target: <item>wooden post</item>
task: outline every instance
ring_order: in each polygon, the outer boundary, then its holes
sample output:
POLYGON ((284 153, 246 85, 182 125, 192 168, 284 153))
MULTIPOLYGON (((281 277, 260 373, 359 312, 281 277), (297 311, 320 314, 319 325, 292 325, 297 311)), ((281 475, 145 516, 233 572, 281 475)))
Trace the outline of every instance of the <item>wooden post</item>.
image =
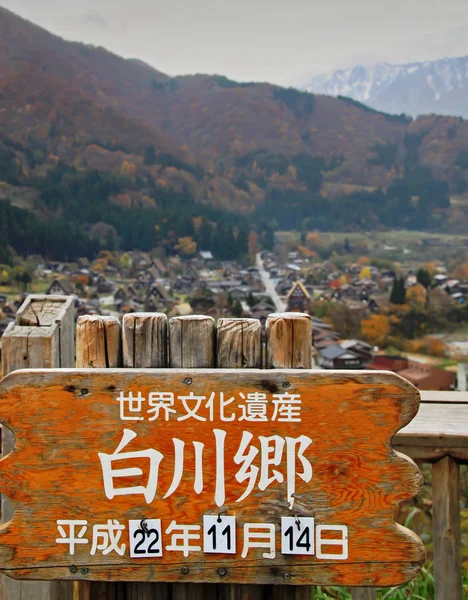
MULTIPOLYGON (((15 322, 9 325, 2 339, 2 377, 15 370, 29 368, 70 368, 74 366, 74 301, 72 297, 33 295, 29 295, 16 314, 15 322)), ((24 598, 31 600, 72 600, 73 589, 69 582, 36 582, 16 581, 2 575, 0 596, 1 600, 20 600, 24 598)), ((14 435, 10 430, 2 428, 2 455, 6 455, 13 450, 15 441, 14 435)), ((3 524, 13 517, 14 507, 7 498, 2 497, 1 510, 3 524)))
POLYGON ((354 588, 352 591, 352 600, 376 600, 377 596, 376 590, 373 588, 354 588))
POLYGON ((459 464, 452 458, 447 456, 433 464, 432 472, 433 508, 434 569, 435 585, 435 600, 462 600, 463 596, 461 548, 460 509, 460 481, 459 464))
POLYGON ((215 366, 215 322, 212 317, 204 316, 190 316, 186 317, 175 317, 170 320, 170 366, 174 368, 207 368, 215 366))
POLYGON ((165 314, 161 313, 132 313, 124 316, 123 321, 123 359, 124 367, 155 368, 165 368, 167 365, 167 318, 165 314))
MULTIPOLYGON (((312 356, 312 321, 310 315, 303 313, 274 313, 267 318, 266 325, 267 346, 266 351, 266 368, 280 369, 285 368, 296 368, 309 369, 313 367, 312 356)), ((314 596, 314 588, 310 586, 291 586, 272 586, 271 596, 273 600, 313 600, 314 596)))
POLYGON ((77 335, 76 364, 77 368, 109 368, 121 366, 121 328, 119 320, 115 317, 107 317, 86 315, 79 317, 77 325, 77 335))
MULTIPOLYGON (((120 367, 122 362, 121 339, 121 328, 119 320, 114 317, 85 315, 78 318, 76 333, 77 342, 76 353, 76 368, 103 368, 120 367)), ((73 585, 74 593, 73 600, 115 600, 128 597, 125 591, 125 583, 89 582, 74 581, 73 585)))
POLYGON ((312 319, 308 314, 302 313, 274 313, 269 316, 266 323, 267 342, 266 363, 266 368, 270 369, 279 368, 286 368, 309 369, 313 367, 312 358, 312 319))
MULTIPOLYGON (((190 316, 186 317, 175 317, 170 320, 170 366, 176 368, 209 368, 215 366, 215 322, 213 318, 205 316, 190 316)), ((205 600, 212 597, 216 597, 216 584, 177 583, 172 585, 172 591, 171 600, 205 600)))
MULTIPOLYGON (((262 368, 261 324, 258 319, 244 319, 224 318, 217 321, 217 368, 262 368)), ((267 586, 232 584, 219 584, 217 596, 218 600, 247 600, 261 597, 267 586)))
POLYGON ((256 319, 237 319, 223 318, 218 320, 217 327, 217 367, 222 368, 261 368, 262 364, 261 341, 261 323, 256 319))

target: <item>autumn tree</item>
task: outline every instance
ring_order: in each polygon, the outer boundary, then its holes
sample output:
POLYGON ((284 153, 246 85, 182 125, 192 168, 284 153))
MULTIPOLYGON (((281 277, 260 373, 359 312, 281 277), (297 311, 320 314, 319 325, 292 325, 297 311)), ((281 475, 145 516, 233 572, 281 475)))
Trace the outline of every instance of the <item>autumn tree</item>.
POLYGON ((180 252, 181 255, 186 256, 191 256, 195 254, 197 250, 197 245, 191 236, 187 236, 179 238, 178 243, 175 247, 176 250, 180 252))
POLYGON ((388 316, 381 314, 374 314, 368 319, 363 320, 361 323, 361 334, 367 339, 370 344, 381 347, 386 344, 391 329, 388 316))
POLYGON ((409 303, 413 310, 421 311, 424 310, 427 298, 427 292, 425 288, 421 284, 417 284, 407 289, 406 295, 406 301, 409 303))
POLYGON ((371 271, 369 267, 365 266, 361 271, 359 277, 360 280, 369 279, 371 279, 371 271))

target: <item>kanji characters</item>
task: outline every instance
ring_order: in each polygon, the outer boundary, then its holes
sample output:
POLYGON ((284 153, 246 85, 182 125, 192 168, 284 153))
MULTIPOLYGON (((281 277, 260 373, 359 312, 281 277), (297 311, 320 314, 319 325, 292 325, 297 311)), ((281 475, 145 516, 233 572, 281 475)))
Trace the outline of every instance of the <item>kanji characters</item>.
POLYGON ((156 495, 159 465, 164 456, 155 449, 150 449, 131 452, 121 452, 138 434, 128 429, 124 429, 122 439, 117 448, 112 454, 98 453, 99 458, 101 462, 105 494, 108 499, 112 499, 118 495, 122 496, 136 494, 140 494, 144 495, 146 501, 149 505, 156 495), (129 487, 114 487, 114 479, 139 476, 143 475, 143 471, 140 467, 117 469, 112 468, 113 463, 132 459, 149 459, 150 465, 148 477, 146 486, 140 485, 129 487))

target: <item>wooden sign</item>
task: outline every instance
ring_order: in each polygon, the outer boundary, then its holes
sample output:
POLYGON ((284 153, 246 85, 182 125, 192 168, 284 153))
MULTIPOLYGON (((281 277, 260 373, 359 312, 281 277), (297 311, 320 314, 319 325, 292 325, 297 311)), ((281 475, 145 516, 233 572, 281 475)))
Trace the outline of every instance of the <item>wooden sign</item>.
POLYGON ((391 450, 391 437, 414 417, 419 407, 419 392, 408 383, 391 373, 234 370, 51 370, 14 372, 0 383, 0 420, 16 434, 16 450, 1 461, 0 488, 15 505, 14 518, 0 529, 0 569, 12 578, 318 584, 386 586, 400 584, 415 576, 424 560, 424 546, 412 532, 394 523, 395 505, 419 492, 421 476, 413 462, 391 450))

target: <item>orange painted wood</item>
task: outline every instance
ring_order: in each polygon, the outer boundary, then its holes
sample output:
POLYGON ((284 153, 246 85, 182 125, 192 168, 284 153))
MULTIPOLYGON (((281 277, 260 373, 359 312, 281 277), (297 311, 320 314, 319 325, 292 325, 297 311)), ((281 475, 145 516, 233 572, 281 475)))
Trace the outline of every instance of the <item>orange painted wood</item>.
MULTIPOLYGON (((15 504, 15 518, 0 529, 0 570, 15 578, 149 581, 392 586, 415 577, 424 559, 424 546, 413 533, 393 522, 396 504, 418 492, 422 479, 413 461, 391 450, 391 437, 414 417, 419 407, 419 392, 408 383, 391 373, 234 370, 181 370, 96 369, 15 371, 0 383, 0 419, 17 434, 16 450, 0 462, 0 487, 15 504), (202 525, 204 515, 221 513, 237 518, 237 553, 233 555, 169 552, 170 536, 163 536, 163 557, 131 559, 128 555, 128 519, 162 518, 164 532, 170 523, 202 525), (253 434, 252 444, 259 449, 259 436, 310 437, 312 443, 303 454, 314 470, 310 483, 297 476, 293 510, 289 506, 286 483, 275 481, 262 492, 257 483, 244 502, 236 502, 248 485, 234 479, 240 466, 233 461, 244 431, 253 434), (224 412, 241 414, 239 393, 266 393, 269 404, 268 422, 220 421, 216 409, 211 423, 208 408, 198 412, 208 420, 176 420, 187 413, 177 399, 170 420, 148 421, 144 410, 140 421, 121 421, 117 398, 120 392, 148 397, 151 391, 172 391, 176 397, 224 392, 227 398, 237 398, 224 412), (121 441, 124 428, 138 434, 122 452, 155 449, 162 453, 156 497, 148 505, 142 494, 106 498, 99 453, 113 454, 121 441), (315 517, 316 525, 345 525, 349 532, 349 557, 345 560, 319 559, 315 556, 282 555, 280 544, 281 516, 315 517), (115 518, 126 527, 121 539, 127 546, 124 557, 115 553, 90 555, 92 526, 115 518), (270 523, 276 526, 276 558, 263 558, 264 549, 251 549, 245 559, 241 558, 244 523, 270 523), (56 544, 58 519, 87 519, 89 545, 77 545, 74 556, 69 555, 67 544, 56 544), (301 422, 272 422, 272 394, 299 394, 302 402, 301 422), (225 430, 225 504, 219 508, 214 501, 216 465, 213 429, 225 430), (162 499, 174 480, 174 437, 186 442, 183 479, 172 497, 162 499), (193 488, 195 465, 193 441, 204 442, 203 491, 197 495, 193 488)), ((124 485, 146 485, 149 459, 130 459, 114 467, 141 467, 145 475, 125 480, 124 485)), ((287 476, 285 453, 277 466, 269 467, 287 476)), ((253 465, 261 466, 258 455, 253 465)), ((297 459, 297 472, 303 472, 297 459)))

